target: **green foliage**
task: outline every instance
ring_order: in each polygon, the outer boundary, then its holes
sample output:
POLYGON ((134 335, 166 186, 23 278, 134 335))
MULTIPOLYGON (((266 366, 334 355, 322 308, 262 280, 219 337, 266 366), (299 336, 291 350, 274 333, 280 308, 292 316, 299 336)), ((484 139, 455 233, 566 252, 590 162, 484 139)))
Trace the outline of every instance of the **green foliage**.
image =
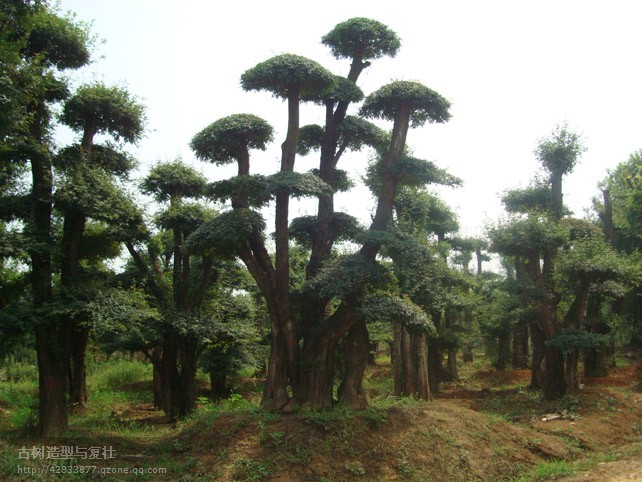
POLYGON ((450 102, 434 91, 417 82, 405 81, 395 81, 382 87, 367 97, 360 110, 360 114, 367 118, 376 118, 390 120, 395 119, 402 105, 408 106, 410 110, 410 122, 412 127, 417 127, 427 123, 444 123, 450 119, 450 102))
POLYGON ((398 191, 395 197, 395 208, 401 229, 413 231, 418 231, 424 234, 439 234, 444 235, 448 233, 457 231, 459 228, 456 215, 444 202, 434 195, 426 191, 406 186, 402 186, 398 191))
POLYGON ((232 177, 232 178, 212 183, 207 188, 207 196, 220 201, 232 199, 235 197, 246 198, 250 206, 262 207, 273 199, 273 194, 269 177, 261 175, 242 175, 232 177))
POLYGON ((489 234, 491 242, 491 250, 506 255, 522 255, 527 256, 534 251, 542 251, 557 248, 567 242, 569 235, 568 228, 555 222, 530 217, 526 219, 516 219, 490 227, 489 234))
POLYGON ((526 188, 509 190, 504 193, 501 200, 507 212, 512 213, 545 212, 552 212, 553 208, 552 201, 552 194, 550 186, 546 184, 536 184, 526 188))
POLYGON ((100 145, 93 145, 91 151, 88 153, 82 149, 80 145, 76 144, 61 149, 56 155, 53 160, 54 166, 69 175, 76 168, 79 162, 83 162, 93 166, 99 167, 109 173, 125 178, 130 171, 136 167, 137 163, 135 159, 130 155, 120 151, 112 143, 107 143, 100 145))
POLYGON ((313 173, 302 173, 281 171, 268 177, 274 194, 281 188, 287 188, 291 196, 298 198, 303 197, 315 197, 332 194, 332 188, 313 173))
POLYGON ((267 145, 273 138, 273 129, 266 121, 257 116, 249 114, 235 114, 220 119, 214 122, 194 136, 189 144, 198 159, 212 162, 218 165, 222 165, 239 159, 243 154, 252 149, 265 150, 267 145))
POLYGON ((189 236, 184 245, 188 251, 194 253, 215 250, 222 250, 228 252, 233 252, 238 243, 245 243, 248 237, 252 235, 260 236, 265 228, 265 223, 260 213, 247 209, 236 209, 223 213, 211 220, 203 224, 189 236))
POLYGON ((359 254, 353 254, 338 257, 326 263, 317 276, 307 281, 305 285, 306 289, 314 290, 322 297, 345 299, 351 295, 359 293, 366 287, 384 285, 391 280, 389 271, 381 264, 376 261, 366 259, 359 254))
MULTIPOLYGON (((438 184, 452 187, 462 185, 462 180, 450 174, 444 169, 440 169, 432 162, 419 159, 409 156, 403 156, 394 163, 391 175, 397 177, 399 188, 408 187, 420 188, 430 184, 438 184)), ((378 159, 370 163, 367 170, 365 182, 374 194, 380 192, 383 175, 383 164, 382 159, 378 159)))
POLYGON ((359 309, 360 314, 369 322, 381 321, 390 323, 395 322, 402 323, 408 330, 417 330, 425 332, 432 335, 436 334, 436 330, 430 318, 419 306, 414 303, 406 296, 396 296, 383 292, 377 292, 365 296, 361 302, 359 309))
MULTIPOLYGON (((365 229, 356 218, 347 214, 339 212, 333 212, 328 223, 332 238, 336 241, 346 241, 355 240, 358 234, 364 231, 365 229)), ((311 246, 312 237, 318 228, 318 220, 316 216, 302 216, 293 219, 290 225, 289 230, 291 238, 300 244, 307 247, 311 246)))
POLYGON ((246 71, 241 77, 241 86, 245 91, 254 90, 271 92, 275 97, 286 98, 292 93, 301 94, 322 90, 332 84, 335 76, 316 62, 301 56, 290 54, 281 54, 265 61, 246 71))
POLYGON ((124 289, 118 287, 101 289, 87 304, 86 309, 92 321, 93 335, 98 342, 101 349, 108 354, 118 351, 132 351, 151 348, 156 342, 158 335, 156 329, 161 316, 158 310, 152 305, 144 292, 137 288, 124 289))
POLYGON ((88 130, 91 134, 99 133, 112 135, 116 140, 122 139, 127 142, 136 142, 141 138, 144 128, 145 119, 144 108, 128 91, 120 87, 109 87, 101 83, 96 83, 89 85, 81 86, 76 92, 65 104, 61 117, 61 121, 73 129, 82 132, 88 130))
POLYGON ((206 185, 206 181, 205 177, 193 168, 188 166, 179 159, 172 162, 160 162, 154 165, 145 179, 141 182, 141 190, 147 194, 153 195, 156 200, 160 202, 165 202, 177 198, 198 198, 203 196, 206 185))
POLYGON ((312 91, 304 93, 301 97, 303 101, 313 102, 322 105, 331 104, 335 104, 339 102, 358 102, 362 100, 364 95, 360 88, 352 81, 343 77, 335 75, 332 83, 321 91, 312 91))
POLYGON ((601 351, 606 349, 610 343, 610 337, 606 335, 582 331, 569 331, 561 334, 550 340, 546 340, 546 345, 552 347, 562 350, 566 354, 576 349, 581 352, 590 350, 595 351, 601 351))
POLYGON ((32 59, 36 58, 40 59, 48 66, 60 69, 76 69, 87 64, 90 56, 88 48, 89 36, 87 29, 69 18, 61 17, 47 9, 43 9, 34 16, 33 24, 21 54, 27 58, 32 59))
POLYGON ((352 18, 337 25, 327 34, 322 37, 322 43, 330 48, 333 55, 337 58, 342 58, 364 60, 375 59, 385 56, 395 57, 401 43, 397 35, 385 25, 375 20, 364 18, 352 18))
MULTIPOLYGON (((333 179, 327 183, 332 187, 333 192, 345 192, 349 190, 355 186, 353 182, 346 171, 339 169, 333 169, 331 174, 333 179)), ((317 169, 313 169, 309 172, 315 176, 320 177, 320 171, 317 169)))
POLYGON ((603 239, 595 238, 583 238, 574 242, 559 260, 559 266, 562 276, 566 279, 570 280, 585 281, 591 283, 612 280, 618 280, 625 282, 635 276, 635 266, 631 266, 625 258, 617 254, 603 239))
POLYGON ((380 128, 374 124, 359 117, 353 116, 346 116, 339 126, 339 134, 340 132, 339 144, 355 151, 359 150, 365 145, 371 147, 379 152, 383 152, 390 145, 390 133, 380 128))
POLYGON ((79 211, 97 221, 102 221, 110 225, 110 229, 123 232, 129 222, 136 226, 140 221, 140 214, 131 200, 120 185, 116 183, 110 175, 102 170, 84 164, 78 166, 70 173, 63 177, 59 187, 54 194, 55 208, 63 213, 79 211))
POLYGON ((175 203, 160 213, 156 217, 156 224, 159 228, 167 230, 177 230, 186 235, 192 232, 205 222, 215 217, 217 213, 213 209, 207 208, 201 204, 190 202, 175 203))
POLYGON ((535 154, 537 158, 550 173, 556 173, 565 174, 571 172, 575 166, 579 157, 586 149, 582 143, 581 137, 570 130, 567 124, 563 124, 555 127, 555 128, 549 137, 540 140, 535 150, 535 154))
POLYGON ((299 155, 304 156, 315 150, 318 150, 321 146, 325 132, 324 128, 316 124, 302 126, 299 130, 299 134, 297 152, 299 155))

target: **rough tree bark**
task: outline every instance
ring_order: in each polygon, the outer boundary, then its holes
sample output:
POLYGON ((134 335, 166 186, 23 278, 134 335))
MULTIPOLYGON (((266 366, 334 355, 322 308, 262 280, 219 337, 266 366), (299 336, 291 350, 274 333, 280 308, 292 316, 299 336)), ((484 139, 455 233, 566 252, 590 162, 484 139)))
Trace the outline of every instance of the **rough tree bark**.
POLYGON ((344 338, 344 351, 345 373, 338 390, 339 404, 351 409, 365 409, 368 404, 368 397, 362 385, 363 378, 367 365, 369 344, 368 331, 364 320, 359 320, 353 325, 344 338))

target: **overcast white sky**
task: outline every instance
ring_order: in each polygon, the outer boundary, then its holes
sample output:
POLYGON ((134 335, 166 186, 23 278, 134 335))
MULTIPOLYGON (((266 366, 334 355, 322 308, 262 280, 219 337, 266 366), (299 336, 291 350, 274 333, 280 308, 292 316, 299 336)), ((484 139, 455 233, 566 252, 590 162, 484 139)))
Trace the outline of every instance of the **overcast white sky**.
MULTIPOLYGON (((239 86, 241 73, 273 55, 289 52, 313 58, 336 73, 346 75, 349 63, 333 59, 319 39, 338 23, 352 17, 369 17, 385 23, 399 35, 403 43, 397 58, 376 60, 362 75, 360 85, 366 95, 393 79, 418 80, 451 100, 453 119, 444 125, 430 125, 411 131, 408 141, 416 156, 431 160, 464 180, 464 188, 439 191, 459 216, 465 235, 481 234, 484 221, 496 219, 502 213, 498 194, 508 188, 526 185, 539 167, 532 153, 538 139, 550 133, 555 124, 566 121, 576 131, 583 134, 588 149, 574 173, 565 179, 565 200, 579 217, 597 191, 596 185, 611 168, 642 147, 642 43, 639 29, 642 1, 528 0, 393 1, 389 2, 330 0, 321 2, 273 1, 218 2, 202 0, 61 0, 61 9, 76 12, 80 20, 93 21, 92 31, 106 41, 97 49, 96 62, 77 77, 78 82, 95 80, 124 84, 146 104, 149 121, 148 136, 130 151, 140 160, 142 171, 158 160, 173 160, 177 155, 205 171, 212 180, 232 174, 197 162, 187 145, 194 134, 220 117, 243 111, 266 118, 277 131, 275 142, 266 153, 254 156, 253 172, 272 172, 277 168, 286 122, 286 105, 264 93, 245 93, 239 86)), ((363 188, 339 199, 336 207, 366 219, 373 204, 363 188)), ((363 172, 368 157, 365 152, 345 159, 341 167, 355 173, 363 172)), ((322 122, 322 113, 317 106, 305 109, 301 123, 322 122)), ((297 170, 304 171, 316 166, 316 157, 297 159, 297 170)), ((311 208, 309 204, 294 210, 294 216, 311 208)))

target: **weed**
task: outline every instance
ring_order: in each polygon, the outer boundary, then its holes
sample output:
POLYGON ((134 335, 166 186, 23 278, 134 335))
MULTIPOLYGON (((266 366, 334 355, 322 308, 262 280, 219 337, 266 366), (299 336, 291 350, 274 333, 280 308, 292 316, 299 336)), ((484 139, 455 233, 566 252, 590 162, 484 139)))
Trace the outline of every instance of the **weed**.
POLYGON ((233 465, 235 478, 246 481, 253 481, 264 480, 270 476, 270 468, 268 464, 250 459, 251 458, 237 458, 233 465))
POLYGON ((361 476, 365 475, 365 469, 362 463, 358 461, 357 462, 347 463, 346 463, 344 467, 347 471, 356 476, 361 476))
POLYGON ((288 462, 293 465, 299 464, 304 465, 308 463, 311 458, 311 452, 297 444, 294 449, 287 457, 288 462))
POLYGON ((275 447, 281 444, 283 440, 283 432, 276 431, 272 432, 267 424, 259 420, 260 435, 259 439, 261 443, 265 443, 269 442, 275 447))
POLYGON ((579 397, 571 394, 566 394, 561 397, 557 405, 558 410, 561 411, 565 410, 571 413, 577 412, 580 407, 581 403, 579 397))

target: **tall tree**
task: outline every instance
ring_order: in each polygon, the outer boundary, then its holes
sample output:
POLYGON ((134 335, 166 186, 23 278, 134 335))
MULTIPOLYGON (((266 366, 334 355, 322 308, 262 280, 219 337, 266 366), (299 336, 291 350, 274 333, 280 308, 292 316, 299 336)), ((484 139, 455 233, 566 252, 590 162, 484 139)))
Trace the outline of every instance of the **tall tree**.
MULTIPOLYGON (((63 151, 62 160, 66 181, 56 194, 57 204, 64 216, 62 242, 61 286, 63 295, 69 304, 78 294, 78 288, 83 286, 83 275, 81 263, 81 244, 88 218, 113 223, 114 194, 113 176, 126 176, 134 163, 112 145, 94 145, 95 135, 100 134, 110 135, 117 141, 133 143, 140 139, 143 132, 144 118, 143 107, 125 89, 97 84, 81 86, 65 103, 60 121, 82 135, 79 146, 63 151)), ((70 334, 68 351, 70 403, 82 407, 87 401, 85 358, 90 328, 77 317, 66 315, 63 323, 70 334)))
POLYGON ((48 136, 53 125, 52 105, 68 97, 67 85, 61 73, 65 70, 80 68, 89 61, 88 32, 69 18, 60 16, 43 2, 5 1, 0 8, 1 37, 0 44, 2 88, 3 112, 0 133, 3 160, 16 164, 31 164, 31 191, 20 214, 26 222, 25 234, 28 240, 28 246, 39 375, 39 433, 44 436, 56 436, 67 428, 66 398, 67 387, 64 348, 68 336, 52 308, 54 297, 52 257, 52 210, 53 198, 52 145, 48 136))
MULTIPOLYGON (((216 184, 215 195, 232 200, 232 211, 223 214, 221 222, 213 222, 194 233, 189 240, 195 250, 224 241, 229 242, 246 265, 266 298, 272 325, 270 359, 263 403, 274 408, 293 407, 299 404, 322 408, 332 406, 333 359, 337 343, 354 325, 358 331, 345 346, 363 346, 365 323, 352 318, 356 307, 345 303, 334 313, 326 309, 334 296, 314 289, 305 289, 302 294, 301 310, 295 310, 292 303, 288 246, 291 235, 305 238, 312 251, 305 274, 311 283, 331 259, 333 245, 337 240, 349 238, 358 231, 357 222, 348 215, 334 212, 333 193, 346 188, 346 175, 336 167, 346 149, 358 150, 364 145, 371 145, 383 152, 381 201, 372 230, 384 229, 390 218, 396 183, 401 167, 393 165, 404 153, 406 133, 411 119, 415 125, 448 120, 448 103, 435 93, 418 84, 400 82, 392 84, 371 98, 370 106, 361 114, 395 119, 391 145, 389 135, 362 119, 346 115, 349 105, 361 99, 362 95, 355 83, 363 70, 370 65, 370 60, 396 53, 400 43, 395 34, 381 23, 357 17, 340 24, 322 39, 336 57, 352 59, 347 78, 334 76, 310 60, 291 55, 278 56, 256 66, 242 75, 242 86, 247 90, 266 90, 288 101, 288 131, 282 147, 281 170, 271 177, 250 176, 240 169, 238 178, 216 184), (248 207, 257 207, 275 199, 275 263, 270 259, 262 237, 262 218, 248 207), (289 226, 288 212, 289 198, 293 196, 311 195, 319 198, 318 216, 297 219, 289 226), (325 125, 298 127, 298 105, 301 100, 314 102, 325 107, 325 125), (317 149, 321 152, 319 168, 308 175, 293 172, 296 151, 302 154, 317 149), (337 333, 333 321, 347 315, 337 333), (233 237, 224 223, 237 226, 233 237), (288 386, 294 391, 294 401, 289 404, 288 386), (308 366, 319 366, 318 374, 309 373, 308 366)), ((244 166, 248 148, 236 150, 222 160, 215 158, 226 138, 214 134, 226 121, 220 120, 196 136, 191 144, 200 158, 221 162, 234 159, 244 166)), ((374 266, 379 244, 365 243, 359 258, 374 266)), ((343 384, 345 401, 360 390, 355 384, 343 384)), ((363 356, 355 360, 355 373, 359 373, 363 356)), ((250 123, 245 123, 247 133, 252 130, 250 123)))

